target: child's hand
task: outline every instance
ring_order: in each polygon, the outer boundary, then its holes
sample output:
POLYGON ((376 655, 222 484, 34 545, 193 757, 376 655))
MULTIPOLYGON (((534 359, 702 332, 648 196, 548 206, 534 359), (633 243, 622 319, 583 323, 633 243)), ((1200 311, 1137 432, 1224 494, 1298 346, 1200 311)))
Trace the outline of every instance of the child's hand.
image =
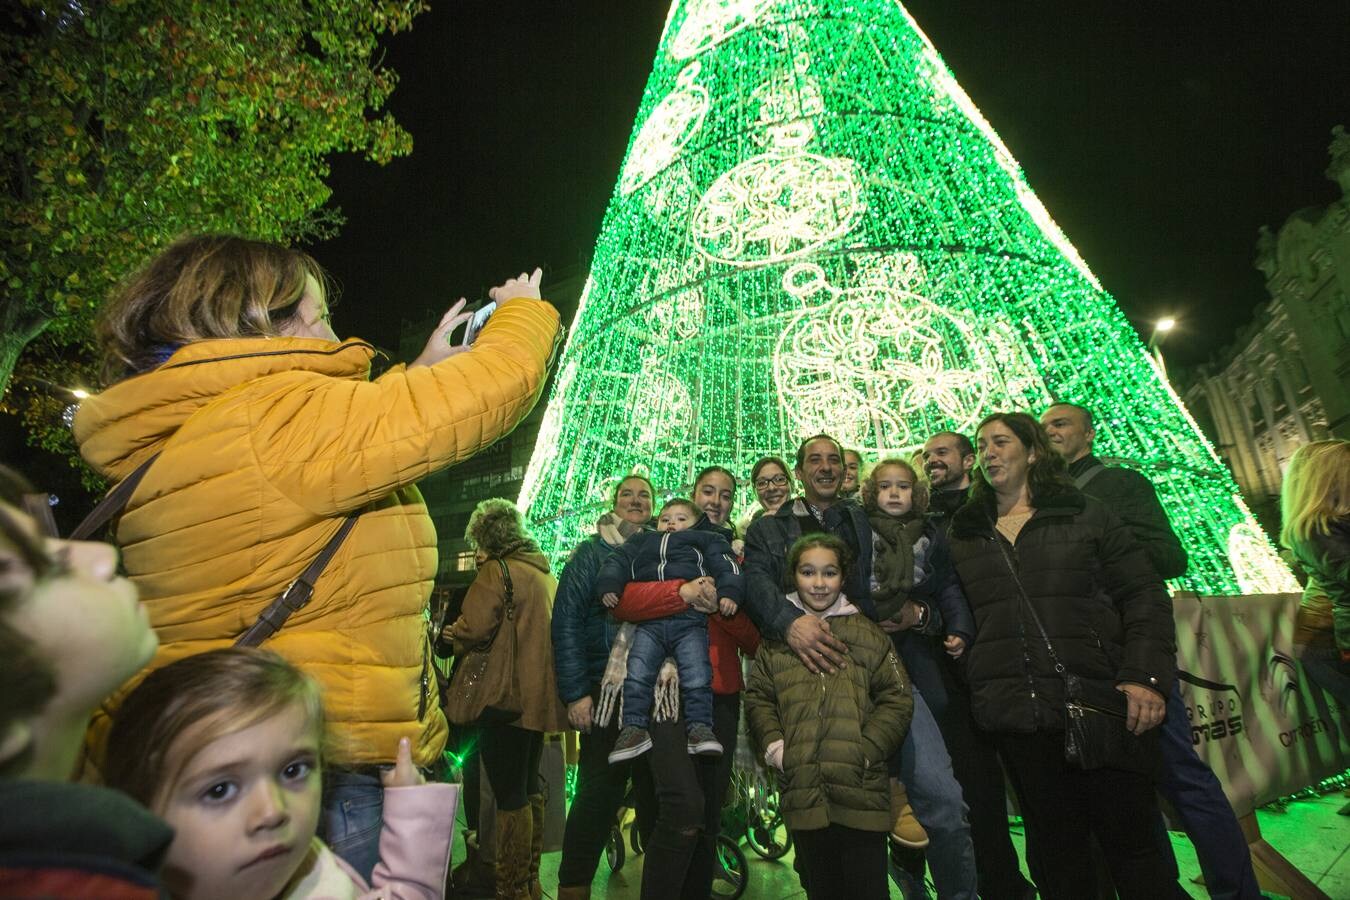
POLYGON ((947 635, 944 640, 944 646, 946 653, 954 659, 958 659, 962 656, 966 646, 965 640, 957 635, 947 635))
POLYGON ((775 741, 766 748, 765 755, 765 761, 771 767, 776 769, 780 772, 784 771, 783 765, 784 741, 781 739, 775 741))
POLYGON ((397 787, 408 787, 421 785, 425 783, 425 779, 422 774, 412 763, 410 738, 402 737, 399 742, 395 766, 392 770, 381 771, 381 780, 384 788, 397 787))
POLYGON ((722 615, 728 618, 735 615, 738 609, 738 605, 729 598, 724 597, 719 599, 719 608, 722 615))
POLYGON ((616 607, 619 601, 619 597, 614 592, 610 592, 603 595, 601 599, 603 604, 608 608, 612 608, 616 607))

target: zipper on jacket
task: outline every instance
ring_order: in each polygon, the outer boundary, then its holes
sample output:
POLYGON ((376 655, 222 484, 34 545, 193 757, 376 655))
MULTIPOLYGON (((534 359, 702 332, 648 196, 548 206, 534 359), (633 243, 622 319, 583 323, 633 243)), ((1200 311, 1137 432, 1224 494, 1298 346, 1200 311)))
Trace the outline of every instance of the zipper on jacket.
POLYGON ((429 681, 429 639, 425 639, 423 643, 423 652, 422 669, 420 681, 419 702, 417 719, 420 723, 426 712, 429 681))

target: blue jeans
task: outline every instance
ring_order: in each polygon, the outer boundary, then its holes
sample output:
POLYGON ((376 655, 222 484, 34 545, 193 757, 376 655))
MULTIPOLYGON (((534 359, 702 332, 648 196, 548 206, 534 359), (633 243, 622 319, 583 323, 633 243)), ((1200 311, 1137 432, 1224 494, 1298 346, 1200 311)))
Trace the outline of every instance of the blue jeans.
POLYGON ((330 769, 324 773, 324 786, 320 816, 319 835, 331 849, 369 882, 374 868, 379 859, 379 839, 382 826, 383 786, 377 775, 341 769, 330 769))
POLYGON ((624 682, 622 725, 647 728, 650 722, 655 682, 661 666, 667 657, 674 656, 679 675, 681 713, 687 725, 699 723, 712 727, 712 671, 710 662, 706 614, 691 611, 666 618, 638 623, 627 660, 627 675, 624 682))
POLYGON ((925 854, 939 897, 975 900, 977 893, 976 864, 967 813, 960 786, 953 774, 949 757, 939 729, 919 690, 913 689, 914 709, 910 729, 899 752, 899 777, 905 786, 916 817, 931 839, 925 854))
POLYGON ((1219 781, 1207 764, 1198 756, 1193 743, 1189 718, 1178 688, 1174 687, 1167 700, 1166 716, 1159 735, 1162 763, 1158 789, 1173 807, 1194 847, 1211 898, 1258 900, 1261 894, 1252 865, 1248 845, 1219 781))

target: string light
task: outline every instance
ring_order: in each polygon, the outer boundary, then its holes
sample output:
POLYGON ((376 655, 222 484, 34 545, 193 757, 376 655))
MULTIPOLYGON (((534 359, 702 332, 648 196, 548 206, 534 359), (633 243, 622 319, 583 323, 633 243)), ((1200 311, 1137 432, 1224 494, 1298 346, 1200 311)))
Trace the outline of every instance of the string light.
MULTIPOLYGON (((1294 589, 1292 577, 1238 495, 1235 484, 1121 313, 1027 183, 1012 154, 955 79, 910 15, 894 0, 679 0, 669 14, 626 157, 597 242, 591 272, 520 499, 546 552, 559 562, 608 505, 608 491, 622 474, 641 466, 662 493, 687 488, 695 470, 715 462, 743 476, 762 454, 790 454, 803 435, 825 430, 872 455, 911 452, 938 429, 970 432, 983 415, 1002 408, 1039 412, 1055 398, 1090 406, 1098 420, 1096 452, 1142 471, 1153 481, 1191 560, 1189 573, 1172 586, 1209 594, 1294 589)), ((736 499, 743 510, 754 501, 747 476, 736 499)))

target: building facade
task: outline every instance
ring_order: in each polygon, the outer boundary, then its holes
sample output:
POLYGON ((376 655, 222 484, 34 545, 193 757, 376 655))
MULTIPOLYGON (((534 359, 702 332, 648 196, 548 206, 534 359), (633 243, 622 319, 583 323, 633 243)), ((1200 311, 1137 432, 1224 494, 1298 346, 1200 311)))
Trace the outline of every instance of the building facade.
POLYGON ((1223 455, 1257 516, 1268 529, 1277 526, 1280 485, 1288 460, 1300 445, 1329 437, 1350 438, 1350 135, 1340 125, 1334 129, 1327 177, 1340 186, 1342 197, 1328 205, 1295 212, 1276 233, 1263 226, 1257 243, 1255 265, 1264 274, 1270 299, 1258 312, 1255 322, 1240 331, 1234 343, 1212 361, 1183 378, 1183 396, 1189 409, 1223 455))
MULTIPOLYGON (((470 516, 479 502, 491 498, 517 499, 528 463, 533 452, 547 403, 542 398, 532 412, 510 433, 469 460, 425 478, 418 484, 437 530, 439 561, 436 588, 438 595, 470 583, 476 574, 473 550, 463 536, 470 516)), ((570 322, 578 303, 585 280, 585 267, 545 275, 544 296, 559 309, 564 323, 570 322)), ((412 359, 421 351, 427 336, 440 320, 441 312, 414 322, 405 321, 400 329, 399 358, 412 359)), ((542 397, 547 399, 552 381, 551 377, 542 397)))

